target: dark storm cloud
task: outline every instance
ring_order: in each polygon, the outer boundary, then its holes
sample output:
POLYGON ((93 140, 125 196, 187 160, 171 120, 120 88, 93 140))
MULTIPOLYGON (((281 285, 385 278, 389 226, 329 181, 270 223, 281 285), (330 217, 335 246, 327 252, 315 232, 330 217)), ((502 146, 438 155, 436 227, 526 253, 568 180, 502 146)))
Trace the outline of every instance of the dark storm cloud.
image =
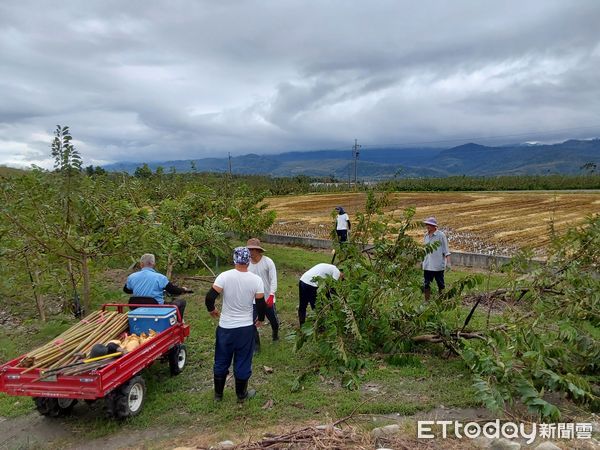
MULTIPOLYGON (((572 128, 571 136, 578 137, 577 127, 600 124, 600 88, 597 75, 600 68, 600 34, 597 30, 600 3, 593 1, 541 0, 524 2, 438 1, 317 2, 295 1, 205 1, 179 0, 167 2, 127 1, 66 1, 57 3, 7 0, 0 5, 0 163, 48 165, 48 149, 55 124, 69 124, 87 163, 121 160, 165 160, 252 152, 265 153, 300 149, 349 147, 355 137, 367 144, 423 142, 457 138, 523 134, 524 139, 539 139, 535 131, 572 128)), ((600 126, 586 129, 584 135, 600 134, 600 126)))

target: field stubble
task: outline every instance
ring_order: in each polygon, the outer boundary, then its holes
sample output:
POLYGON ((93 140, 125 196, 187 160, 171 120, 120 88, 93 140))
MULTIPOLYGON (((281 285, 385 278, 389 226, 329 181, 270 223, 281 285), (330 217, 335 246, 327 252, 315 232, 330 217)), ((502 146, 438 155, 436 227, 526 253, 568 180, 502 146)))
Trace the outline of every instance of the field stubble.
MULTIPOLYGON (((390 205, 385 211, 399 218, 406 207, 416 207, 415 220, 419 221, 429 216, 435 216, 442 230, 448 235, 451 249, 494 255, 512 255, 520 248, 531 248, 537 256, 543 256, 550 241, 550 227, 560 233, 571 227, 581 224, 586 216, 600 213, 600 191, 575 192, 446 192, 392 193, 390 205)), ((278 197, 270 197, 266 201, 277 214, 276 220, 269 233, 329 239, 332 226, 330 213, 335 206, 342 206, 347 210, 352 221, 357 212, 364 210, 366 193, 344 193, 340 194, 319 194, 278 197)), ((415 230, 410 233, 416 238, 420 238, 422 232, 415 230)))

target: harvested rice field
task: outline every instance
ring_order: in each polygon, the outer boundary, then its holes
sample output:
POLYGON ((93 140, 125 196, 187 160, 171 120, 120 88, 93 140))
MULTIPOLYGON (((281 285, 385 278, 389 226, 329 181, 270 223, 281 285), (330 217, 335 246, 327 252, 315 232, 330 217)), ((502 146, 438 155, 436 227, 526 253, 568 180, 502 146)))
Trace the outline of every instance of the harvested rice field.
MULTIPOLYGON (((518 248, 530 248, 541 257, 550 240, 549 229, 551 222, 558 233, 582 223, 586 216, 600 213, 600 191, 567 192, 532 191, 528 192, 461 192, 393 193, 388 212, 399 217, 403 209, 411 206, 416 207, 416 221, 435 215, 441 228, 449 237, 451 249, 495 255, 513 255, 518 248)), ((314 194, 295 196, 272 197, 267 199, 270 208, 278 214, 270 233, 304 237, 329 238, 332 225, 330 213, 338 205, 345 208, 352 222, 355 213, 364 209, 366 193, 342 193, 338 194, 314 194)), ((419 237, 420 232, 414 231, 415 238, 419 237)))

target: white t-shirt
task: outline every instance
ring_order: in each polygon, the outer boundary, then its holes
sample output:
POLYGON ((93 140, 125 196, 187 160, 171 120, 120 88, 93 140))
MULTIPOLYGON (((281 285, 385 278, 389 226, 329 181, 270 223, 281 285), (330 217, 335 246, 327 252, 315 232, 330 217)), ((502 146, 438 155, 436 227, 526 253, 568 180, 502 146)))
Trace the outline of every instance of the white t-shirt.
POLYGON ((346 230, 348 229, 348 225, 349 217, 347 213, 343 213, 345 214, 338 215, 336 219, 337 221, 337 225, 336 229, 339 230, 346 230))
POLYGON ((249 271, 257 275, 262 279, 265 291, 265 299, 271 294, 275 294, 277 290, 277 274, 275 265, 271 258, 262 255, 260 261, 255 264, 251 260, 248 269, 249 271))
POLYGON ((335 265, 331 264, 323 263, 319 263, 310 269, 301 276, 300 280, 304 283, 312 286, 317 288, 317 282, 313 281, 313 279, 318 278, 324 278, 328 275, 332 276, 336 280, 340 279, 340 273, 339 269, 335 265))
POLYGON ((215 280, 214 285, 222 288, 223 302, 219 325, 220 327, 228 329, 243 327, 254 324, 253 317, 253 304, 256 294, 264 293, 263 283, 260 277, 250 272, 242 272, 236 269, 232 269, 220 274, 215 280))

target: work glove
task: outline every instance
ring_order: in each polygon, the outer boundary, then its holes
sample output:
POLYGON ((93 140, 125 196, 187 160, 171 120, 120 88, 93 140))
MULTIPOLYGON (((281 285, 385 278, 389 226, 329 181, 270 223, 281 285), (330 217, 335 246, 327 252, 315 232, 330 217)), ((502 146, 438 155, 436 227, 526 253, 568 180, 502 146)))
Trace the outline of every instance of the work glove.
POLYGON ((272 308, 274 304, 274 294, 270 294, 268 298, 266 300, 266 304, 267 308, 272 308))

